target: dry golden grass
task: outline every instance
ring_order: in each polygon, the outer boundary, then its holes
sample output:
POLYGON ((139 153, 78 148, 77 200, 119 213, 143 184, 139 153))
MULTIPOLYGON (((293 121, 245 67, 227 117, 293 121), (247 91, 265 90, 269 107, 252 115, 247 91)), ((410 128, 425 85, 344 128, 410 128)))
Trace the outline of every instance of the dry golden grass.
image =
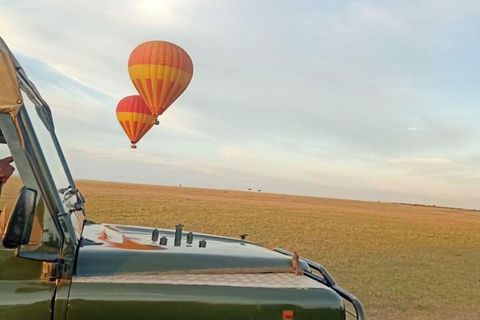
POLYGON ((341 285, 359 297, 364 304, 370 319, 480 319, 480 212, 428 207, 260 193, 177 187, 152 186, 101 182, 79 181, 78 185, 86 197, 88 217, 94 221, 147 226, 173 229, 175 224, 182 222, 187 230, 237 237, 241 233, 249 234, 248 239, 270 247, 282 247, 289 250, 296 250, 302 255, 326 266, 341 285))
MULTIPOLYGON (((237 237, 241 233, 249 234, 248 239, 270 247, 282 247, 291 251, 296 250, 302 255, 326 266, 336 279, 339 284, 359 297, 365 306, 369 319, 480 319, 480 212, 416 206, 247 192, 125 184, 104 182, 79 181, 78 186, 86 197, 88 218, 100 222, 137 225, 172 229, 179 222, 184 224, 186 230, 237 237)), ((5 190, 1 198, 15 195, 13 191, 5 190)))

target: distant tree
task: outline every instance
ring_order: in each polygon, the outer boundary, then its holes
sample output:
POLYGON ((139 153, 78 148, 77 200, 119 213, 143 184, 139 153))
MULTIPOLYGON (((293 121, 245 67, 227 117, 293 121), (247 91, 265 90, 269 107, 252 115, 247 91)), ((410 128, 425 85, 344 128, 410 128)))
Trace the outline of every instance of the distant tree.
POLYGON ((253 189, 249 188, 246 190, 250 191, 253 189))
POLYGON ((261 189, 256 190, 259 192, 261 192, 261 189))

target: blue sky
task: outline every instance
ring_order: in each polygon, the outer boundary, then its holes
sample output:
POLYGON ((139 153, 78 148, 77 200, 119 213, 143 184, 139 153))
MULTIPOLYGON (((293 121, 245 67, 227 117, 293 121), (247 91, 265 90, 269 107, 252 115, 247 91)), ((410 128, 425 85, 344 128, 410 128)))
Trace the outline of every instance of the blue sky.
POLYGON ((76 178, 245 190, 251 188, 271 192, 290 193, 342 198, 420 203, 479 208, 480 160, 479 63, 480 1, 262 1, 101 1, 43 1, 41 6, 27 1, 0 1, 0 32, 51 105, 59 135, 76 178), (115 106, 122 97, 136 93, 128 78, 127 61, 131 50, 140 43, 154 39, 174 42, 190 53, 196 67, 191 86, 160 119, 160 126, 153 128, 139 144, 139 149, 132 151, 115 117, 115 106))

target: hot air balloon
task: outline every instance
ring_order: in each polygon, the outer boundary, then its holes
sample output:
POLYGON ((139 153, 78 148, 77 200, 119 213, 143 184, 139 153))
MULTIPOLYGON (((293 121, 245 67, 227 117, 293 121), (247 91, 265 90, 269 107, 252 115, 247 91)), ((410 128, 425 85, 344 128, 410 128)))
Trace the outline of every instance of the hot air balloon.
POLYGON ((116 110, 117 118, 121 126, 127 135, 132 144, 131 147, 136 149, 136 144, 153 126, 155 118, 151 113, 148 107, 140 96, 134 95, 123 98, 118 104, 116 110))
MULTIPOLYGON (((129 58, 128 65, 130 77, 137 90, 144 100, 153 115, 155 119, 165 111, 185 90, 191 81, 193 74, 193 63, 188 53, 178 46, 172 43, 164 41, 150 41, 139 45, 132 52, 129 58)), ((158 120, 154 123, 158 124, 158 120)))

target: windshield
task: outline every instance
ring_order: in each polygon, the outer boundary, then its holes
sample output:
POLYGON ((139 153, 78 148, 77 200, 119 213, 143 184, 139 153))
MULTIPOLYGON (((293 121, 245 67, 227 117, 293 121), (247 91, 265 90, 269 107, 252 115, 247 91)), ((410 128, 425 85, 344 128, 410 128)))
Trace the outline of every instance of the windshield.
MULTIPOLYGON (((56 229, 61 232, 64 251, 63 254, 73 254, 75 248, 81 235, 84 219, 83 199, 77 191, 56 136, 51 118, 50 109, 26 74, 22 67, 9 50, 1 38, 0 39, 0 71, 2 75, 2 84, 0 88, 1 99, 0 104, 0 129, 4 136, 21 177, 22 181, 27 188, 33 185, 33 189, 41 191, 43 198, 39 203, 49 208, 49 212, 56 229)), ((52 231, 50 225, 44 223, 42 231, 48 235, 52 231)), ((39 217, 40 226, 43 218, 39 217)), ((6 162, 12 162, 8 158, 6 162)))
POLYGON ((70 213, 69 217, 77 240, 80 239, 85 218, 83 208, 83 200, 79 195, 76 189, 68 168, 57 140, 49 112, 48 107, 38 107, 31 101, 25 100, 24 103, 32 126, 41 149, 55 186, 66 213, 70 213))
POLYGON ((71 187, 67 176, 59 155, 53 141, 50 133, 38 115, 32 102, 26 99, 25 104, 28 111, 29 117, 38 140, 51 173, 55 184, 60 193, 63 193, 65 189, 71 187))
POLYGON ((20 142, 21 140, 16 128, 10 116, 6 114, 0 114, 0 129, 2 134, 9 143, 8 144, 0 144, 0 160, 12 156, 14 161, 9 164, 15 168, 14 174, 2 183, 0 197, 0 230, 5 230, 6 226, 11 214, 17 197, 20 191, 24 186, 32 190, 37 191, 38 199, 35 209, 33 228, 29 240, 29 244, 34 245, 42 245, 34 249, 44 252, 57 252, 61 245, 62 240, 55 223, 53 219, 56 211, 52 212, 45 202, 44 194, 39 186, 32 167, 20 142))

